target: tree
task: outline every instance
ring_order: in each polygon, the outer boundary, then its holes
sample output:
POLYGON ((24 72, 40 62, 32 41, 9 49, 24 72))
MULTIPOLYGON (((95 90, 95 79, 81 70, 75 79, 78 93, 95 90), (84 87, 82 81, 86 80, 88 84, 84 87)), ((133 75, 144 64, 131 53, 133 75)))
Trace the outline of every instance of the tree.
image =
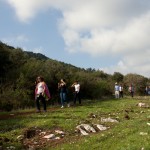
POLYGON ((124 77, 124 75, 122 75, 122 74, 118 72, 114 72, 114 73, 112 77, 113 80, 117 82, 122 82, 124 77))

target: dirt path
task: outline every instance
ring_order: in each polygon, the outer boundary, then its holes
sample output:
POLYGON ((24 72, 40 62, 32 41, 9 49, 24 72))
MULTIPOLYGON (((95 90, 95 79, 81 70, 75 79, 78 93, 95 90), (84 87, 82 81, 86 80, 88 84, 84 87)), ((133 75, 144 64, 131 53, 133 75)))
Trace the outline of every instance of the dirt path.
MULTIPOLYGON (((14 112, 16 113, 11 112, 8 114, 0 114, 0 120, 5 120, 18 117, 22 116, 26 116, 31 114, 38 113, 35 111, 32 111, 28 112, 14 112)), ((48 109, 46 113, 54 111, 60 109, 58 108, 52 108, 48 109)), ((41 113, 45 113, 43 112, 41 111, 41 113)))

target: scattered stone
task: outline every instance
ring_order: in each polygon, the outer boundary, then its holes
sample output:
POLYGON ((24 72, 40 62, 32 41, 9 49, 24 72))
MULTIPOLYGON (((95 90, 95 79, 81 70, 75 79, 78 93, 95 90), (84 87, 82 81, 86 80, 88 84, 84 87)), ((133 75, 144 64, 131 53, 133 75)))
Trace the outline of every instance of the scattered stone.
POLYGON ((63 134, 64 136, 65 132, 59 130, 55 130, 55 133, 59 134, 63 134))
POLYGON ((111 122, 118 123, 118 121, 109 117, 110 118, 101 118, 101 122, 111 122))
POLYGON ((16 139, 20 141, 24 139, 24 135, 20 135, 17 137, 18 138, 16 139))
POLYGON ((82 125, 78 125, 76 128, 77 130, 78 128, 78 130, 81 134, 82 135, 89 135, 89 133, 93 133, 101 131, 107 130, 108 127, 102 126, 104 125, 97 124, 93 124, 92 126, 88 124, 80 124, 82 125))
POLYGON ((80 125, 79 124, 76 128, 79 130, 82 135, 85 135, 83 136, 89 135, 86 131, 82 129, 80 125))
POLYGON ((104 126, 99 124, 94 124, 94 126, 95 126, 101 131, 107 130, 107 127, 104 126))
POLYGON ((55 140, 60 140, 61 138, 60 137, 56 137, 55 140))
POLYGON ((10 116, 14 116, 14 114, 10 114, 10 116))
POLYGON ((88 124, 83 124, 79 125, 82 126, 87 132, 91 132, 95 133, 96 131, 93 127, 88 124))
POLYGON ((90 116, 88 117, 92 118, 96 118, 98 116, 92 113, 88 115, 90 116))
POLYGON ((45 135, 46 133, 47 132, 43 132, 39 133, 39 135, 45 135))
POLYGON ((144 103, 138 103, 137 105, 142 108, 149 108, 150 106, 148 104, 144 103))
POLYGON ((150 123, 148 123, 146 124, 150 126, 150 123))
POLYGON ((39 143, 35 141, 34 144, 37 145, 39 143))
POLYGON ((13 150, 17 149, 13 146, 9 146, 11 147, 7 147, 7 150, 13 150))
POLYGON ((50 134, 45 136, 42 138, 50 139, 54 139, 55 137, 55 135, 54 134, 50 134))
POLYGON ((148 133, 144 132, 140 132, 140 135, 148 135, 148 133))

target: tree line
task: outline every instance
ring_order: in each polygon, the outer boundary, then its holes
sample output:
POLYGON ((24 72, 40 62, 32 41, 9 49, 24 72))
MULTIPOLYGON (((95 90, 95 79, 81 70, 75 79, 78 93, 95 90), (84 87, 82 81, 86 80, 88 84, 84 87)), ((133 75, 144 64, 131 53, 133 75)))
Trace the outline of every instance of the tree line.
POLYGON ((34 107, 34 98, 35 80, 38 75, 43 76, 48 86, 52 96, 50 102, 54 104, 59 102, 59 96, 58 91, 57 84, 63 77, 67 83, 68 93, 68 97, 70 100, 73 99, 73 90, 70 86, 74 81, 79 80, 81 87, 81 95, 82 99, 100 99, 106 97, 112 97, 114 93, 114 83, 117 82, 123 84, 124 88, 124 93, 128 95, 128 87, 132 82, 135 86, 135 95, 143 95, 145 86, 150 84, 150 79, 145 77, 141 75, 131 73, 126 75, 116 72, 112 75, 104 72, 100 70, 96 70, 91 68, 86 69, 77 67, 70 64, 66 64, 66 63, 51 59, 39 53, 28 52, 24 51, 20 48, 15 48, 4 43, 0 42, 0 110, 8 110, 21 108, 34 107))

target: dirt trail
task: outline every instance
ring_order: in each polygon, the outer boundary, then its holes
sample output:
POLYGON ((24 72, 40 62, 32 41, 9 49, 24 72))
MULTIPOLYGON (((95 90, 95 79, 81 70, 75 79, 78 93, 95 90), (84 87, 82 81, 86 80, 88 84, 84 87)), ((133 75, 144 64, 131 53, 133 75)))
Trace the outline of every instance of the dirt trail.
MULTIPOLYGON (((31 114, 38 113, 35 111, 32 111, 28 112, 14 112, 16 113, 11 112, 8 114, 0 114, 0 120, 5 120, 18 117, 23 116, 30 115, 31 114)), ((60 109, 58 108, 52 108, 48 109, 46 113, 54 111, 60 109)), ((42 111, 39 113, 44 113, 46 112, 42 112, 42 111)))

